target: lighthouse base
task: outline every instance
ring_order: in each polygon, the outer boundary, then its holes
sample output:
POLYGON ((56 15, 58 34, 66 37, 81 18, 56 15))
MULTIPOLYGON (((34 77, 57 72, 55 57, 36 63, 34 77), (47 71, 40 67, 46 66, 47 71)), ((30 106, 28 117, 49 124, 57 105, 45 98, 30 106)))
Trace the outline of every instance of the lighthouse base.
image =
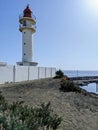
POLYGON ((24 66, 37 66, 39 64, 36 62, 17 62, 17 65, 24 66))

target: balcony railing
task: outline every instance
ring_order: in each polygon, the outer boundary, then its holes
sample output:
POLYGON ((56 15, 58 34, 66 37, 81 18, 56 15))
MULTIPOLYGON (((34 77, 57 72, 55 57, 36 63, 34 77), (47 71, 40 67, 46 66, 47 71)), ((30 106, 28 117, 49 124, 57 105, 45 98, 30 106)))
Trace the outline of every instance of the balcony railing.
MULTIPOLYGON (((24 14, 20 14, 19 16, 19 20, 23 18, 24 18, 24 14)), ((35 21, 36 21, 36 17, 34 15, 30 15, 33 16, 31 18, 35 21)), ((28 18, 29 18, 29 17, 28 16, 28 18)))
POLYGON ((25 27, 33 29, 36 31, 36 25, 28 26, 30 25, 21 25, 20 23, 19 28, 19 29, 23 28, 27 28, 25 27))

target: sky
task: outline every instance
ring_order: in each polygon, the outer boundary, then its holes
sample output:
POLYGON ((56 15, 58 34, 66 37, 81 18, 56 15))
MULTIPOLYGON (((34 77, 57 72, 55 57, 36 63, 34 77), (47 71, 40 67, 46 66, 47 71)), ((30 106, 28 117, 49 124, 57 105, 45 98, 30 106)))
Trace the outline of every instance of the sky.
POLYGON ((34 62, 38 62, 38 66, 51 67, 55 67, 59 69, 68 70, 98 70, 98 0, 0 0, 0 62, 6 62, 11 65, 17 64, 15 63, 21 61, 22 61, 22 35, 20 31, 19 33, 19 16, 23 11, 27 5, 28 3, 36 18, 36 25, 37 27, 36 32, 34 35, 33 60, 34 62))

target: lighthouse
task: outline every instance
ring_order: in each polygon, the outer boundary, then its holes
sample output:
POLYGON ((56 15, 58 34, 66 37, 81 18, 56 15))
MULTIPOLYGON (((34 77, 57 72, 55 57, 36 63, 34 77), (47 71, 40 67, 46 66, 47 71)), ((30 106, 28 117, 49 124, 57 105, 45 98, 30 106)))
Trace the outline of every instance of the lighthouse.
POLYGON ((29 5, 27 5, 27 6, 24 10, 22 15, 19 16, 19 21, 20 25, 19 26, 19 30, 22 34, 22 62, 17 62, 17 65, 28 66, 37 66, 38 63, 34 62, 33 61, 33 44, 34 46, 33 39, 33 35, 36 31, 36 19, 31 10, 29 7, 29 5))

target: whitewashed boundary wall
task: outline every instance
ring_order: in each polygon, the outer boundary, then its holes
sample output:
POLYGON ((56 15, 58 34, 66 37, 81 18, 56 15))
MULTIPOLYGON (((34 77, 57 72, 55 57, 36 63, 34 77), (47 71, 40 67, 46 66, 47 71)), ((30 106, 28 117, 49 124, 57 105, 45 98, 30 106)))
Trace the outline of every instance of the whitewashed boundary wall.
POLYGON ((47 76, 45 74, 46 68, 42 67, 39 67, 38 72, 39 73, 38 76, 39 80, 41 78, 45 78, 47 76))
POLYGON ((30 67, 29 68, 29 78, 27 79, 31 80, 38 79, 38 67, 32 67, 34 66, 30 67))
POLYGON ((53 77, 55 76, 56 68, 41 67, 27 66, 3 66, 5 67, 0 67, 0 83, 13 82, 17 82, 31 80, 45 78, 53 77))
POLYGON ((46 71, 46 78, 49 77, 53 76, 51 75, 52 73, 51 74, 52 70, 52 68, 47 68, 46 71))
POLYGON ((56 72, 56 68, 51 68, 51 76, 49 77, 54 77, 56 72))
POLYGON ((8 66, 4 67, 0 67, 0 83, 11 82, 13 82, 13 66, 8 66))
POLYGON ((21 66, 14 67, 15 69, 14 75, 15 73, 15 78, 14 82, 17 82, 24 81, 28 80, 28 67, 26 66, 21 67, 23 66, 21 66))

